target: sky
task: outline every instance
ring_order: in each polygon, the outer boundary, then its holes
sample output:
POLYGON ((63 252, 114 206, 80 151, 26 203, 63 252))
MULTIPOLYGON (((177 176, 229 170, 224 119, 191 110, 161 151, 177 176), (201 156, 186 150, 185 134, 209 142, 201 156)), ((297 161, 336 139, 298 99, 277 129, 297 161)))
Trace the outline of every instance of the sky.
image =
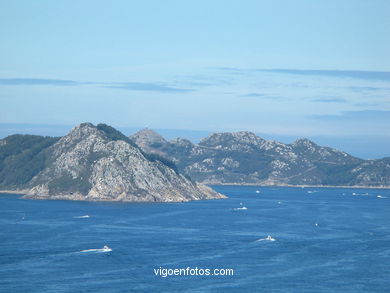
POLYGON ((302 137, 313 139, 317 143, 341 149, 363 158, 378 158, 390 155, 390 1, 343 0, 225 1, 170 1, 134 1, 41 1, 0 0, 0 137, 16 132, 55 135, 63 135, 73 126, 82 122, 105 123, 123 130, 126 134, 144 127, 161 130, 169 136, 179 135, 197 140, 202 135, 217 132, 246 130, 254 132, 266 138, 289 142, 302 137))

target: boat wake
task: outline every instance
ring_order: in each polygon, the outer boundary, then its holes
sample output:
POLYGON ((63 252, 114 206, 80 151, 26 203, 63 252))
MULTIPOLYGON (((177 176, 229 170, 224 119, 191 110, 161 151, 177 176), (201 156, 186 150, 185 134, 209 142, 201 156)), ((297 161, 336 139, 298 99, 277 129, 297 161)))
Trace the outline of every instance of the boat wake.
POLYGON ((111 248, 105 245, 103 248, 99 249, 90 249, 79 251, 79 253, 100 253, 111 252, 112 250, 111 248))
POLYGON ((352 195, 356 196, 361 195, 366 196, 370 194, 366 193, 357 193, 353 192, 352 195))
POLYGON ((75 216, 72 218, 90 218, 90 216, 88 215, 85 215, 81 216, 75 216))

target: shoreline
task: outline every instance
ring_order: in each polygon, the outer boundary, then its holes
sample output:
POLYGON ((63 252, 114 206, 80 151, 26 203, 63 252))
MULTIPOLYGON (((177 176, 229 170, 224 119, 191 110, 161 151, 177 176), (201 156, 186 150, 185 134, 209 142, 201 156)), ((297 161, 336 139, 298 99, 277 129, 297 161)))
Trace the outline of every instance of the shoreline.
POLYGON ((264 184, 244 183, 202 183, 211 186, 247 186, 268 187, 278 187, 299 188, 334 188, 355 189, 390 189, 390 186, 371 186, 355 185, 351 186, 339 185, 341 186, 335 185, 299 185, 277 184, 272 185, 268 184, 264 184))
POLYGON ((28 194, 28 190, 22 190, 0 190, 0 194, 5 194, 22 195, 21 199, 32 200, 61 200, 68 201, 91 202, 106 202, 113 203, 111 202, 122 203, 139 203, 141 204, 146 203, 150 204, 167 203, 184 203, 193 201, 206 200, 220 200, 228 198, 228 197, 220 193, 223 197, 216 198, 194 199, 187 200, 169 201, 147 201, 141 200, 137 201, 118 199, 113 199, 115 200, 105 198, 101 199, 92 199, 90 198, 86 199, 82 197, 82 195, 74 197, 74 195, 66 195, 62 194, 60 195, 44 196, 40 196, 28 194), (71 198, 68 196, 72 196, 71 198))
MULTIPOLYGON (((305 188, 331 188, 354 189, 390 189, 390 186, 366 186, 360 185, 356 186, 352 186, 322 185, 299 185, 277 184, 272 184, 274 185, 266 184, 243 183, 201 183, 210 186, 241 186, 266 187, 275 187, 300 188, 304 189, 305 188)), ((0 193, 7 194, 16 194, 28 196, 28 190, 23 190, 19 189, 15 190, 11 190, 7 189, 8 190, 0 190, 0 193)), ((47 199, 49 198, 44 198, 47 199)))
POLYGON ((27 194, 27 190, 0 190, 0 193, 9 194, 18 194, 25 195, 27 194))

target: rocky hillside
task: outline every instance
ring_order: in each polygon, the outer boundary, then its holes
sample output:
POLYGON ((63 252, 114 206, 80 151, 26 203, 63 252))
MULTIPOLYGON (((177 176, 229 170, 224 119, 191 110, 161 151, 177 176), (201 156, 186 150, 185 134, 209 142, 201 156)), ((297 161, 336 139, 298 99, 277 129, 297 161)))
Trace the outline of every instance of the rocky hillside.
POLYGON ((263 139, 250 132, 220 133, 213 134, 201 140, 199 144, 194 144, 188 140, 179 138, 171 141, 166 140, 156 133, 148 129, 140 131, 130 138, 147 152, 159 154, 171 159, 175 162, 179 170, 187 174, 199 182, 217 184, 229 184, 292 185, 303 185, 390 186, 390 158, 378 160, 363 160, 352 156, 344 152, 332 148, 320 146, 307 139, 299 139, 291 144, 287 144, 263 139))
POLYGON ((67 135, 61 138, 20 135, 10 136, 0 141, 0 189, 21 190, 26 193, 28 197, 44 199, 62 199, 104 201, 161 202, 172 202, 205 199, 223 198, 224 196, 201 184, 197 184, 179 173, 172 162, 159 156, 144 153, 141 149, 128 138, 113 128, 103 124, 95 126, 89 123, 85 123, 76 127, 67 135))

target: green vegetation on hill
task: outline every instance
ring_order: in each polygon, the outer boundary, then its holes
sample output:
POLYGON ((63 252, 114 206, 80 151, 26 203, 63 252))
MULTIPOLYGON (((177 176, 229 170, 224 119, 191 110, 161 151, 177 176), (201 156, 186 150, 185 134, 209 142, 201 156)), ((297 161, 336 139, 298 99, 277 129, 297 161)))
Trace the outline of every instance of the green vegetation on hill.
MULTIPOLYGON (((57 142, 61 138, 57 137, 48 137, 33 135, 17 135, 12 135, 0 140, 0 189, 11 189, 27 187, 30 180, 46 167, 49 163, 50 152, 47 148, 57 142)), ((98 124, 96 128, 103 132, 107 139, 115 141, 121 140, 139 149, 145 158, 153 162, 158 161, 171 168, 177 173, 179 173, 175 164, 170 160, 159 155, 146 153, 141 150, 131 139, 112 127, 105 124, 98 124)), ((57 192, 59 192, 66 187, 72 186, 72 191, 79 191, 84 192, 90 188, 90 182, 80 179, 69 178, 65 176, 58 179, 50 183, 50 187, 57 192)), ((94 154, 86 158, 87 164, 91 164, 103 154, 93 153, 94 154)), ((88 178, 88 173, 83 174, 82 178, 88 178)))
POLYGON ((99 124, 95 127, 105 133, 106 137, 110 140, 111 140, 115 141, 122 140, 128 143, 133 146, 138 148, 138 146, 128 137, 123 134, 119 131, 112 127, 106 124, 99 124))
POLYGON ((24 185, 43 169, 46 165, 47 156, 44 150, 59 140, 59 138, 53 137, 47 137, 32 135, 19 135, 18 134, 9 136, 2 140, 2 144, 0 146, 0 188, 5 188, 20 187, 24 185))

